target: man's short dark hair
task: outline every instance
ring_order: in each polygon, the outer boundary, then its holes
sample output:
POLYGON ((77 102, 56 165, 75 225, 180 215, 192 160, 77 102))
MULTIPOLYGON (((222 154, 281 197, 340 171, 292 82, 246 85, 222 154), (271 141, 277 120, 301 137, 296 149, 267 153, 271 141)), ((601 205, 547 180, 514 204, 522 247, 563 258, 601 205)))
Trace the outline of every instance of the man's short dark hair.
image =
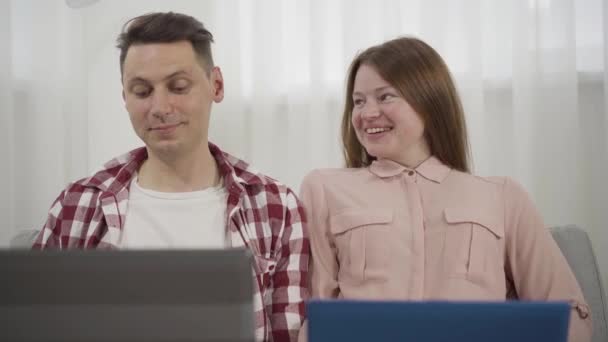
POLYGON ((211 50, 211 44, 213 41, 213 35, 206 29, 202 23, 193 17, 179 13, 167 12, 156 12, 147 14, 133 18, 126 22, 120 34, 117 39, 117 46, 120 50, 120 67, 122 76, 124 63, 129 47, 135 44, 162 43, 169 43, 181 41, 190 41, 197 56, 206 70, 210 71, 213 66, 213 60, 211 50))

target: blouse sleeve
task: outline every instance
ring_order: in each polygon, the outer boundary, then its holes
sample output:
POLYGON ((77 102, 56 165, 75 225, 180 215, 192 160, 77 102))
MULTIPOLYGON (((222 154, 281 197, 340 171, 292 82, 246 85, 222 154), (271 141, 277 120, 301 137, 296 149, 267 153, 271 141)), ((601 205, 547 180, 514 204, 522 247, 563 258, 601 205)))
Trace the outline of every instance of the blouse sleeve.
POLYGON ((527 300, 566 301, 570 303, 572 308, 569 332, 569 342, 588 342, 591 338, 591 322, 590 311, 583 296, 581 289, 566 260, 544 224, 542 219, 527 193, 521 186, 511 179, 507 179, 504 184, 505 227, 507 260, 506 264, 507 278, 513 285, 519 299, 527 300))

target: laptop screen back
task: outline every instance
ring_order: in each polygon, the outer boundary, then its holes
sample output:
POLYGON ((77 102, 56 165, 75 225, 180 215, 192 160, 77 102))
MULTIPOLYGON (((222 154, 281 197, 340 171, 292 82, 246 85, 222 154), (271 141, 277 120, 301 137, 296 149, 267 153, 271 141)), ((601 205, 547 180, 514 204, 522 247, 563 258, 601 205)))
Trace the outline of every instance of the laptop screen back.
POLYGON ((566 342, 568 329, 570 309, 568 303, 508 302, 468 303, 448 302, 376 302, 336 301, 311 301, 307 306, 309 325, 309 342, 350 341, 410 341, 439 342, 456 341, 479 342, 566 342))
POLYGON ((0 252, 0 327, 0 341, 252 341, 254 336, 251 256, 244 250, 87 251, 54 251, 34 252, 9 250, 0 252))

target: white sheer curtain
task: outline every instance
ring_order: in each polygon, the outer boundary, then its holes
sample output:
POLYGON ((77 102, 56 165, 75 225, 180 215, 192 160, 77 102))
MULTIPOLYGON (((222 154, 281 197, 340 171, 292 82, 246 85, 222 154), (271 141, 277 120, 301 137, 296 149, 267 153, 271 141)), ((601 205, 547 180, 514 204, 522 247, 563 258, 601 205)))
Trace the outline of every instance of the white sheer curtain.
POLYGON ((18 230, 39 227, 52 200, 68 181, 87 175, 113 156, 139 145, 121 101, 117 50, 113 46, 122 24, 129 18, 146 12, 171 10, 188 13, 200 19, 215 34, 215 62, 222 67, 226 81, 226 99, 213 109, 211 139, 229 151, 252 162, 257 168, 297 189, 304 174, 313 168, 341 166, 339 127, 346 69, 356 52, 369 46, 400 35, 411 34, 426 40, 443 55, 455 76, 466 108, 476 173, 483 175, 510 175, 526 185, 549 225, 575 223, 589 230, 606 277, 608 273, 608 253, 601 247, 608 245, 608 216, 604 199, 608 189, 605 178, 608 173, 608 93, 605 66, 607 43, 606 5, 600 0, 343 0, 119 1, 101 0, 79 9, 69 8, 64 1, 0 0, 0 37, 5 43, 0 53, 0 148, 5 162, 1 168, 2 214, 4 225, 0 231, 0 244, 5 244, 18 230))
POLYGON ((85 175, 88 171, 86 160, 88 152, 86 135, 88 126, 86 109, 87 65, 86 52, 83 48, 83 14, 68 9, 62 1, 12 1, 0 0, 0 34, 3 44, 0 54, 0 132, 2 139, 1 147, 3 163, 0 169, 2 226, 0 232, 0 244, 4 246, 19 229, 39 227, 45 210, 61 188, 71 179, 85 175))

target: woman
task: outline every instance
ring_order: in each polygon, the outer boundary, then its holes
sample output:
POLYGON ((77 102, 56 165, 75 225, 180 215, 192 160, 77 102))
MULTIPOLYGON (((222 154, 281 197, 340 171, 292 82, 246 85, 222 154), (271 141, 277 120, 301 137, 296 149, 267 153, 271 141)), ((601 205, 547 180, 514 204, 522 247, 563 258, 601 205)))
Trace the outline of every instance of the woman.
POLYGON ((513 298, 528 300, 568 300, 572 305, 570 341, 589 341, 591 334, 591 321, 588 308, 577 281, 526 192, 520 185, 508 178, 482 178, 469 173, 467 132, 462 107, 449 71, 440 56, 427 44, 415 38, 399 38, 368 49, 357 56, 350 66, 342 125, 342 138, 347 169, 316 170, 307 175, 302 185, 301 196, 307 211, 312 245, 311 285, 314 298, 422 300, 503 300, 513 298))

